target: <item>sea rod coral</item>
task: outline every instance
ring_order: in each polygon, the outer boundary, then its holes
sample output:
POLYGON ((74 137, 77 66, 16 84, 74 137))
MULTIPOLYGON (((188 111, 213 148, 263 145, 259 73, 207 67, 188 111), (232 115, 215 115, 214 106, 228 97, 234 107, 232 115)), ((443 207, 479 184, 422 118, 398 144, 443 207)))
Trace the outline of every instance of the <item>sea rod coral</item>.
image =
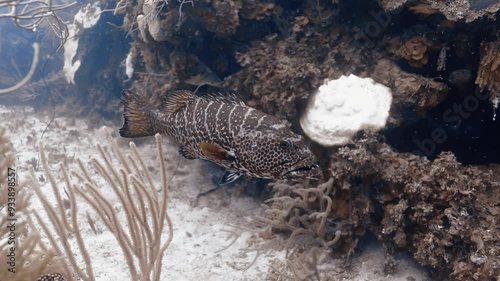
POLYGON ((30 208, 31 204, 31 194, 25 184, 18 181, 15 159, 14 150, 6 135, 6 130, 0 126, 0 226, 0 251, 2 254, 0 257, 0 281, 17 281, 34 280, 40 275, 51 269, 57 269, 59 264, 58 260, 54 258, 56 252, 45 246, 30 220, 31 212, 30 208))
POLYGON ((59 185, 49 166, 44 144, 39 145, 42 166, 52 191, 54 199, 49 201, 48 196, 42 189, 39 177, 32 167, 31 172, 31 186, 42 203, 48 219, 43 218, 41 214, 35 213, 34 217, 38 226, 43 232, 59 257, 64 257, 63 271, 56 271, 63 275, 66 280, 72 280, 72 276, 91 281, 98 279, 93 270, 91 256, 87 248, 88 240, 83 237, 82 231, 84 227, 94 229, 98 222, 87 218, 88 226, 78 221, 85 215, 78 211, 82 204, 88 204, 98 219, 113 235, 122 253, 130 275, 130 280, 161 280, 161 271, 164 254, 173 238, 173 226, 167 211, 168 190, 165 164, 163 158, 163 151, 160 134, 156 136, 160 173, 160 192, 156 183, 138 152, 134 143, 130 143, 131 155, 124 155, 106 130, 113 158, 101 144, 96 145, 102 160, 93 159, 88 163, 78 160, 79 169, 69 171, 63 164, 59 165, 63 178, 63 186, 59 185), (100 183, 109 186, 120 203, 116 206, 111 205, 111 195, 104 195, 100 183), (76 253, 83 258, 83 265, 75 259, 76 253), (64 191, 68 198, 64 198, 60 191, 64 191), (118 209, 125 215, 122 219, 118 209), (69 208, 69 217, 65 212, 69 208), (75 241, 70 241, 72 236, 75 241))

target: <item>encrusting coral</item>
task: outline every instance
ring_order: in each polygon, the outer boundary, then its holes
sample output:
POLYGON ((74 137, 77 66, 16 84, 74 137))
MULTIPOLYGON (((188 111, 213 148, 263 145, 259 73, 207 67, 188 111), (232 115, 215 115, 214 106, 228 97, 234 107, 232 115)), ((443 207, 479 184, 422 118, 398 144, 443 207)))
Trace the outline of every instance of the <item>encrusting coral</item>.
MULTIPOLYGON (((388 249, 397 248, 409 249, 420 264, 439 269, 436 274, 456 280, 493 280, 500 270, 497 258, 500 253, 499 240, 499 229, 496 222, 500 208, 498 204, 500 197, 500 182, 498 176, 499 166, 485 167, 467 167, 459 164, 451 153, 442 153, 436 160, 432 161, 410 154, 393 152, 387 145, 379 143, 373 139, 366 139, 355 142, 353 147, 341 149, 340 157, 351 159, 357 168, 351 171, 351 175, 363 179, 364 184, 372 187, 370 192, 378 204, 384 211, 378 234, 386 244, 388 249)), ((335 173, 338 164, 336 160, 332 164, 332 173, 335 173)))
POLYGON ((194 5, 190 7, 185 6, 187 12, 189 12, 189 17, 195 22, 204 27, 207 31, 215 33, 221 36, 229 36, 235 34, 240 23, 239 12, 242 6, 241 1, 215 1, 211 0, 209 5, 194 5))

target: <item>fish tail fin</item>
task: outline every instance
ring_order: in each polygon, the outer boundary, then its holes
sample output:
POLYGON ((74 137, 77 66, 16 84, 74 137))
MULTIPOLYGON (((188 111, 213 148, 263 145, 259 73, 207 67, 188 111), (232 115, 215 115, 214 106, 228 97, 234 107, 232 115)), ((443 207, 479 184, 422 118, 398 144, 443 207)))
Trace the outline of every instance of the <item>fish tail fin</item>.
POLYGON ((124 108, 124 114, 123 112, 124 122, 123 127, 119 130, 120 136, 127 138, 150 136, 156 133, 154 126, 153 127, 154 122, 152 122, 150 113, 152 109, 151 105, 142 98, 128 90, 124 90, 122 93, 121 103, 123 104, 124 108))

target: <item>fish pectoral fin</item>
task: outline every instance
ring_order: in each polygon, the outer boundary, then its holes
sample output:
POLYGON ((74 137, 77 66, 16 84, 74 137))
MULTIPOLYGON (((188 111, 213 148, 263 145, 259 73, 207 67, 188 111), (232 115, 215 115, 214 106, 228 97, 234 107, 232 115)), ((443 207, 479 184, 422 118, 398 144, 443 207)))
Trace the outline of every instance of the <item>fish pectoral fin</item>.
POLYGON ((205 142, 200 142, 199 146, 203 154, 207 159, 217 163, 231 163, 235 161, 235 157, 234 152, 229 151, 216 145, 205 142))
POLYGON ((187 159, 192 160, 197 158, 192 151, 187 148, 186 146, 182 145, 180 145, 179 150, 180 155, 187 159))
POLYGON ((240 177, 241 177, 241 174, 237 173, 238 172, 225 171, 223 175, 218 184, 219 186, 221 185, 225 185, 233 182, 240 177))

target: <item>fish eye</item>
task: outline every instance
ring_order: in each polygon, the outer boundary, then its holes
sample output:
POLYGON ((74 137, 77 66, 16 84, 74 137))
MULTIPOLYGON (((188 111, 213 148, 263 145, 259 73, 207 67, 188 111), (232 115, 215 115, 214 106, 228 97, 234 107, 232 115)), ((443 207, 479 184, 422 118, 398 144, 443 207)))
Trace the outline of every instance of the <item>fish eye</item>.
POLYGON ((281 141, 279 145, 281 147, 279 148, 286 149, 287 149, 291 147, 292 145, 291 141, 287 140, 282 140, 284 141, 281 141))

